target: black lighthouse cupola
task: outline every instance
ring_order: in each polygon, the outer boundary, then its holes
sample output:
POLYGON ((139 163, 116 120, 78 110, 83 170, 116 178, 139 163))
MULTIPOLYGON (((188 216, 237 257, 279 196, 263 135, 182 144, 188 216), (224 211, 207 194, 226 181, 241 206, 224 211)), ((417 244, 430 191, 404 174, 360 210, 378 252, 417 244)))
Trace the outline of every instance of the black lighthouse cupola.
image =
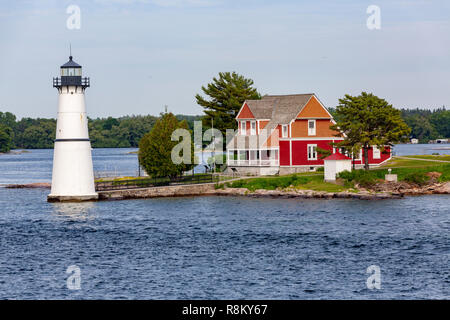
POLYGON ((90 86, 90 79, 86 77, 82 78, 82 68, 79 64, 74 61, 72 56, 70 56, 69 61, 64 64, 60 67, 61 73, 60 77, 53 78, 53 86, 59 90, 63 87, 67 87, 72 86, 77 87, 81 87, 83 91, 86 88, 90 86))

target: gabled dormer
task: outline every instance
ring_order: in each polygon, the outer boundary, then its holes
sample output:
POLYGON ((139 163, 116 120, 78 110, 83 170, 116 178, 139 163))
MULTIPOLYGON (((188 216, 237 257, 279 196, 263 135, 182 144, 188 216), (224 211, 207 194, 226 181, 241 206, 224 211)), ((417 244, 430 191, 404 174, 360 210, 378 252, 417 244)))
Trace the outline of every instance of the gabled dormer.
POLYGON ((246 102, 245 101, 239 112, 236 118, 238 122, 238 126, 239 134, 244 135, 256 135, 257 133, 257 122, 254 115, 246 102))
POLYGON ((331 114, 315 95, 312 95, 308 102, 303 106, 291 123, 291 138, 324 137, 333 137, 338 133, 329 127, 335 123, 331 114))

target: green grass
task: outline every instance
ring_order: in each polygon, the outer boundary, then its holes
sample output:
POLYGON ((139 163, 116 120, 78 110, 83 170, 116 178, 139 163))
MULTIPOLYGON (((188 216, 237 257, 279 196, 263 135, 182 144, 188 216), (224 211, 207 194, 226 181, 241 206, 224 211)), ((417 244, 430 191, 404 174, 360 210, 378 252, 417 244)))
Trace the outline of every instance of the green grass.
POLYGON ((345 191, 349 188, 348 187, 339 185, 338 184, 330 183, 323 181, 323 177, 321 177, 318 180, 316 176, 315 178, 309 181, 305 184, 295 186, 299 189, 330 192, 340 192, 345 191))
MULTIPOLYGON (((441 174, 438 182, 443 182, 450 181, 450 164, 440 164, 429 162, 427 166, 411 167, 397 167, 392 168, 392 174, 397 174, 398 180, 422 184, 426 182, 425 174, 429 172, 440 172, 441 174)), ((351 172, 343 172, 338 176, 349 182, 353 182, 361 184, 363 186, 369 186, 375 183, 379 179, 384 179, 384 177, 389 171, 386 168, 371 170, 367 172, 363 170, 355 170, 351 172)))
MULTIPOLYGON (((370 188, 373 184, 384 180, 385 176, 388 172, 387 168, 379 168, 381 169, 367 171, 363 170, 355 170, 351 172, 344 172, 339 175, 342 183, 336 184, 332 183, 328 183, 323 180, 323 174, 297 174, 282 176, 260 177, 245 179, 229 182, 225 182, 225 186, 233 188, 246 188, 251 191, 261 189, 268 190, 283 189, 291 186, 298 189, 319 191, 334 192, 349 191, 354 192, 354 184, 357 183, 361 186, 370 188)), ((432 166, 410 167, 405 168, 400 167, 393 168, 391 174, 397 174, 399 181, 406 181, 411 183, 422 184, 426 183, 429 179, 425 174, 429 172, 439 172, 442 174, 439 179, 440 182, 450 181, 450 164, 440 164, 432 163, 432 166)))
POLYGON ((285 188, 292 187, 304 190, 308 190, 332 192, 339 192, 348 189, 348 187, 326 182, 323 179, 323 174, 306 175, 304 174, 292 174, 292 175, 268 177, 263 177, 244 179, 226 183, 226 187, 237 188, 246 188, 251 191, 254 191, 259 189, 270 190, 274 190, 278 188, 285 188))
MULTIPOLYGON (((385 163, 379 168, 387 168, 408 167, 418 167, 431 166, 435 166, 437 162, 419 160, 407 159, 393 158, 385 163)), ((377 167, 375 170, 378 169, 377 167)))
POLYGON ((450 155, 415 155, 409 156, 410 155, 404 157, 413 158, 424 159, 437 160, 450 161, 450 155))

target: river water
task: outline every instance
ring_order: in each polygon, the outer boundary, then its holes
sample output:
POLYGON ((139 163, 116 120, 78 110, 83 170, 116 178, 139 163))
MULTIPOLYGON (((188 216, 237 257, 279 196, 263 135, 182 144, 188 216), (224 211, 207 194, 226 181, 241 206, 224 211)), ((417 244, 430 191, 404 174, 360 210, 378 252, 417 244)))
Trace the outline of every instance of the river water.
MULTIPOLYGON (((68 204, 46 203, 47 190, 37 189, 0 189, 0 299, 327 299, 450 299, 450 195, 437 195, 378 201, 339 199, 330 200, 298 199, 257 199, 241 197, 195 197, 68 204), (367 268, 373 265, 380 267, 381 289, 368 289, 366 282, 368 277, 367 268), (74 275, 65 273, 70 265, 80 269, 80 290, 75 290, 66 282, 74 275)), ((0 184, 51 181, 51 150, 33 150, 26 154, 0 156, 0 184)), ((115 171, 125 175, 134 175, 137 169, 136 156, 123 149, 95 149, 94 154, 95 171, 115 171)), ((426 153, 443 152, 432 150, 426 153)))

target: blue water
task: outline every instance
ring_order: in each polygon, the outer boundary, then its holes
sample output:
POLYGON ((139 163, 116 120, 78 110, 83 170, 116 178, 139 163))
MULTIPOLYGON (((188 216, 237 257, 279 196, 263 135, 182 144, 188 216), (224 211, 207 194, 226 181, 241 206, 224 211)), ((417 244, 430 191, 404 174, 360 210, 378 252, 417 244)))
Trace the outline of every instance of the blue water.
MULTIPOLYGON (((0 154, 0 185, 5 184, 30 183, 39 182, 51 182, 52 171, 53 149, 35 149, 33 150, 27 150, 23 153, 0 154)), ((137 176, 139 173, 138 156, 135 152, 139 149, 129 148, 100 148, 92 150, 93 165, 96 176, 137 176)), ((207 160, 212 154, 206 152, 198 155, 200 164, 196 166, 195 172, 204 172, 207 160)))
POLYGON ((450 144, 400 144, 394 146, 394 154, 398 156, 417 155, 429 155, 435 153, 442 155, 450 155, 450 144))
MULTIPOLYGON (((284 199, 257 199, 242 197, 195 197, 64 204, 46 203, 47 189, 10 189, 0 188, 0 299, 323 299, 450 299, 450 195, 412 197, 396 200, 370 201, 342 199, 326 200, 284 199), (368 290, 366 268, 375 264, 381 268, 381 289, 368 290), (74 264, 81 269, 81 290, 69 290, 66 283, 68 276, 66 269, 74 264)), ((51 167, 43 154, 34 151, 23 155, 23 162, 0 156, 0 183, 14 179, 10 172, 16 170, 16 179, 28 182, 30 172, 37 173, 31 178, 43 178, 51 167)), ((94 151, 94 166, 110 163, 125 171, 131 158, 121 149, 105 149, 101 157, 94 151)))

